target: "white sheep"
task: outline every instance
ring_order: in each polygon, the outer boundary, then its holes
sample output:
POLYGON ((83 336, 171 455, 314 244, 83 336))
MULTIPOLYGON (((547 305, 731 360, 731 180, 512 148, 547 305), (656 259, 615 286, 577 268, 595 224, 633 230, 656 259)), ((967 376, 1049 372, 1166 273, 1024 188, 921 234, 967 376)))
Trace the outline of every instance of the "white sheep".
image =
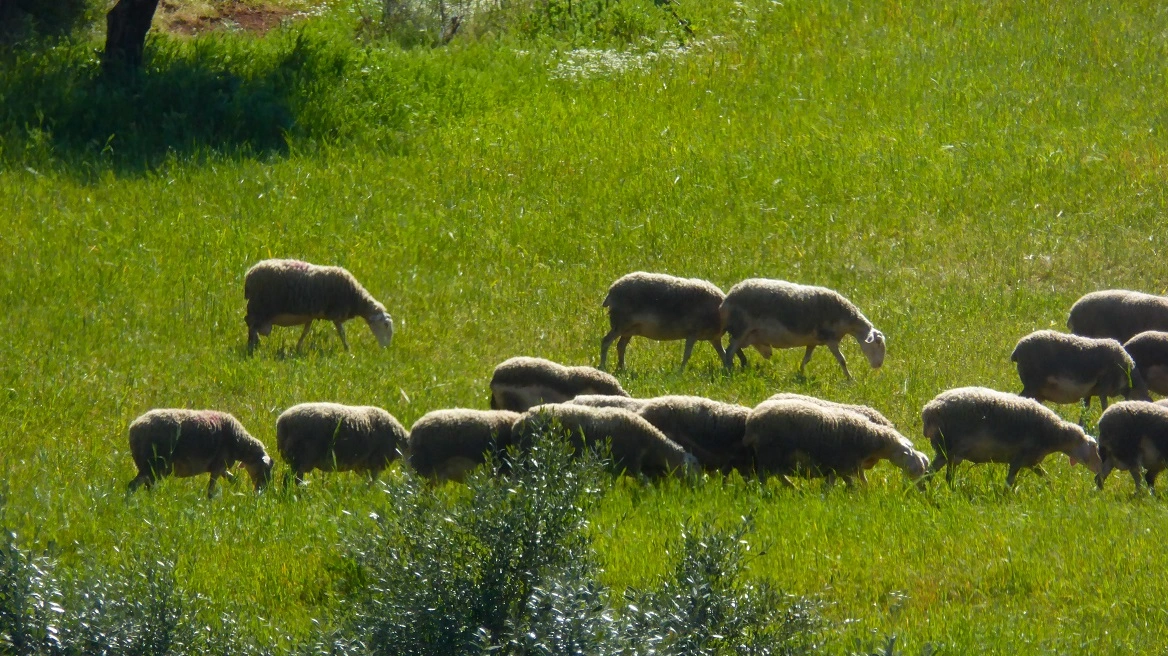
POLYGON ((408 434, 400 422, 384 409, 370 406, 351 406, 332 403, 303 403, 285 410, 277 419, 277 449, 281 456, 289 465, 298 483, 302 483, 305 474, 315 469, 323 471, 352 471, 365 473, 373 480, 394 460, 401 456, 408 440, 408 434))
POLYGON ((586 447, 594 447, 609 443, 613 462, 617 468, 631 474, 658 477, 670 474, 681 476, 697 469, 697 459, 637 414, 617 408, 597 407, 563 404, 546 404, 531 408, 518 419, 512 429, 512 440, 523 446, 528 445, 535 433, 557 424, 570 433, 573 445, 577 451, 586 447))
POLYGON ((273 463, 262 443, 250 435, 238 420, 230 414, 211 410, 153 409, 136 418, 129 427, 129 446, 139 474, 127 485, 130 492, 143 485, 150 489, 156 480, 172 474, 178 478, 210 473, 206 497, 213 497, 217 478, 230 475, 228 470, 238 462, 247 470, 257 492, 270 481, 273 463))
POLYGON ((951 484, 957 464, 966 460, 976 463, 1009 463, 1006 485, 1013 487, 1019 469, 1027 467, 1042 475, 1041 463, 1050 453, 1063 452, 1071 458, 1072 465, 1081 462, 1093 473, 1100 473, 1101 462, 1097 443, 1078 425, 1064 420, 1051 410, 1035 400, 980 387, 966 387, 949 390, 940 394, 924 406, 922 414, 924 436, 932 443, 936 455, 930 467, 933 473, 946 466, 946 478, 951 484))
POLYGON ((1075 302, 1070 311, 1067 324, 1072 333, 1088 337, 1110 338, 1124 343, 1139 333, 1150 330, 1168 331, 1168 298, 1127 290, 1105 290, 1086 294, 1075 302))
POLYGON ((680 445, 695 456, 704 469, 728 473, 736 469, 744 476, 754 472, 753 453, 743 442, 747 417, 751 409, 744 406, 720 402, 698 396, 665 396, 644 400, 637 413, 658 429, 668 438, 680 445))
POLYGON ((1141 490, 1141 473, 1150 489, 1154 489, 1155 481, 1158 475, 1168 464, 1168 403, 1120 402, 1113 405, 1104 412, 1098 423, 1099 436, 1098 441, 1100 455, 1102 460, 1101 469, 1095 478, 1098 488, 1103 489, 1105 480, 1114 468, 1130 472, 1137 491, 1141 490))
POLYGON ((1168 332, 1154 331, 1144 331, 1134 336, 1124 344, 1124 350, 1130 355, 1149 390, 1161 395, 1168 395, 1168 332))
POLYGON ((1148 400, 1147 387, 1132 358, 1116 340, 1108 338, 1098 339, 1042 329, 1024 337, 1017 343, 1010 360, 1015 362, 1023 387, 1021 396, 1038 400, 1059 403, 1072 403, 1083 399, 1085 407, 1089 407, 1091 396, 1098 396, 1103 409, 1107 409, 1109 396, 1122 395, 1129 400, 1133 398, 1148 400))
POLYGON ((567 367, 545 359, 526 357, 513 357, 498 365, 494 370, 490 384, 491 393, 490 408, 522 412, 538 404, 563 402, 583 394, 597 394, 629 397, 615 377, 594 368, 581 366, 567 367))
POLYGON ((727 370, 732 368, 734 354, 739 354, 745 366, 741 350, 753 345, 765 359, 770 357, 772 348, 807 348, 799 372, 804 372, 815 348, 824 344, 832 352, 847 377, 851 378, 845 359, 839 349, 839 343, 847 335, 854 335, 872 368, 880 368, 886 355, 885 337, 851 302, 836 292, 827 288, 801 285, 779 280, 763 279, 748 279, 737 284, 728 292, 720 310, 724 327, 731 337, 723 362, 727 370))
POLYGON ((755 451, 756 466, 761 475, 778 475, 785 484, 790 485, 787 475, 824 476, 829 486, 838 475, 850 486, 854 476, 864 480, 863 472, 886 458, 915 481, 925 474, 928 464, 927 456, 914 448, 912 442, 892 428, 873 422, 863 415, 847 410, 799 400, 765 401, 754 408, 747 418, 744 443, 755 451))
POLYGON ((625 367, 625 350, 632 337, 640 336, 659 341, 686 340, 681 367, 683 372, 691 356, 694 344, 699 340, 708 341, 716 350, 721 360, 726 358, 721 342, 723 331, 719 308, 726 295, 717 287, 708 281, 694 278, 681 278, 658 273, 635 272, 621 277, 611 285, 602 305, 608 309, 611 330, 602 339, 601 346, 600 369, 605 369, 608 350, 613 341, 617 339, 618 369, 625 367))
POLYGON ((341 267, 319 266, 296 260, 269 259, 257 263, 245 274, 244 293, 247 304, 246 322, 249 330, 248 345, 249 352, 258 345, 259 335, 268 336, 273 326, 305 326, 296 347, 301 348, 314 320, 328 320, 334 324, 345 350, 349 350, 343 323, 355 317, 363 317, 382 347, 390 345, 393 334, 393 321, 384 306, 370 295, 351 273, 341 267))
POLYGON ((410 429, 407 463, 419 474, 438 481, 451 480, 462 481, 471 470, 484 463, 489 452, 503 452, 511 442, 512 425, 521 417, 518 413, 498 410, 488 411, 465 409, 445 409, 430 412, 416 421, 410 429))

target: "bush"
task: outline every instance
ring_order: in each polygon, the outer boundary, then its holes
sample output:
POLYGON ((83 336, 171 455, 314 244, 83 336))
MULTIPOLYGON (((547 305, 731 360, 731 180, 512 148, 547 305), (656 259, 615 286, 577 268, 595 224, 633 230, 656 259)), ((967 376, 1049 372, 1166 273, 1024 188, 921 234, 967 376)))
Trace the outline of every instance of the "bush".
POLYGON ((602 582, 587 530, 587 513, 599 497, 607 476, 597 457, 575 458, 565 439, 550 428, 524 456, 512 452, 470 479, 465 493, 449 497, 426 490, 420 480, 411 477, 399 487, 387 488, 391 508, 377 516, 372 533, 349 540, 356 571, 351 582, 360 596, 357 609, 337 634, 307 650, 313 653, 425 654, 466 654, 490 651, 518 654, 642 653, 677 654, 798 654, 812 649, 817 625, 815 609, 807 603, 743 581, 747 524, 728 534, 707 528, 683 534, 679 547, 682 554, 672 577, 658 590, 645 593, 630 591, 617 604, 602 582))

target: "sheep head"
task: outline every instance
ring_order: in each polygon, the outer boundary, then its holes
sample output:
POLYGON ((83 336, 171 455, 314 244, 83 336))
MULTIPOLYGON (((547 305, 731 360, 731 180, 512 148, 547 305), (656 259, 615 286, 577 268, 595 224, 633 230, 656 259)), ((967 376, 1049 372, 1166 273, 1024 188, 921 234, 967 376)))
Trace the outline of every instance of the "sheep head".
POLYGON ((1071 445, 1064 451, 1069 457, 1072 466, 1081 463, 1094 474, 1100 475, 1103 469, 1102 460, 1097 441, 1085 433, 1082 428, 1077 425, 1066 422, 1064 427, 1071 445))
POLYGON ((886 346, 885 338, 882 332, 872 327, 863 339, 859 340, 861 350, 869 362, 872 368, 876 369, 881 367, 885 358, 886 346))
POLYGON ((377 311, 365 318, 371 330, 382 347, 388 347, 392 341, 393 333, 393 324, 391 316, 382 307, 377 311))
POLYGON ((257 492, 261 490, 268 484, 272 477, 272 472, 274 464, 270 456, 264 454, 260 460, 253 462, 247 462, 243 463, 243 467, 248 473, 257 492))

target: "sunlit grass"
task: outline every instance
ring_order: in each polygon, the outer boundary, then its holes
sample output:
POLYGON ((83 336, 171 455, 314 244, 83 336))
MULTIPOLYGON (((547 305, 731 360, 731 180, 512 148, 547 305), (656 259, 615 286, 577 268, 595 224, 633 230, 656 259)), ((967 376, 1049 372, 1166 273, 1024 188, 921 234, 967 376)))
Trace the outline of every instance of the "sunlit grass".
MULTIPOLYGON (((518 353, 595 365, 607 323, 600 304, 610 281, 637 268, 707 278, 726 289, 745 277, 774 277, 834 287, 856 302, 889 340, 884 369, 868 371, 854 342, 843 346, 857 379, 848 383, 828 353, 817 353, 802 379, 795 350, 726 376, 711 349, 698 347, 688 372, 676 373, 682 345, 633 341, 621 383, 636 396, 686 392, 750 405, 786 389, 874 405, 923 447, 918 410, 936 393, 959 384, 1019 389, 1008 355, 1017 339, 1036 328, 1063 328, 1067 309, 1080 294, 1106 286, 1168 292, 1163 248, 1166 180, 1163 75, 1168 17, 1158 5, 1099 5, 708 2, 692 8, 703 45, 635 71, 553 80, 564 52, 500 39, 436 50, 373 49, 365 62, 395 89, 350 80, 306 87, 317 104, 298 114, 323 130, 289 132, 287 146, 257 158, 209 142, 150 167, 128 167, 60 140, 5 141, 0 186, 0 336, 0 477, 8 484, 8 517, 32 544, 54 544, 72 565, 172 555, 182 584, 224 608, 249 608, 251 629, 264 640, 301 636, 338 606, 338 536, 374 507, 379 491, 353 476, 317 476, 304 491, 253 496, 245 482, 227 486, 210 504, 201 498, 206 481, 166 480, 153 492, 124 497, 133 474, 125 427, 142 411, 163 405, 230 410, 274 452, 274 418, 289 405, 314 400, 381 405, 408 425, 430 409, 485 405, 493 365, 518 353), (294 352, 296 330, 279 328, 246 358, 242 277, 249 265, 271 255, 345 265, 389 308, 399 330, 385 351, 359 322, 349 327, 352 354, 344 353, 331 326, 318 325, 301 353, 294 352)), ((963 466, 956 485, 916 494, 893 468, 880 467, 865 490, 822 492, 817 482, 793 492, 741 482, 616 486, 593 521, 610 585, 640 585, 666 573, 661 552, 688 518, 755 519, 750 568, 791 592, 821 597, 834 624, 831 651, 845 653, 895 633, 909 654, 932 642, 956 653, 1149 653, 1162 645, 1168 510, 1158 498, 1133 498, 1126 479, 1097 494, 1087 473, 1057 457, 1048 482, 1023 474, 1016 491, 1004 491, 1005 468, 963 466)), ((277 60, 278 36, 266 42, 214 46, 277 60)), ((322 61, 346 48, 322 27, 322 61)))

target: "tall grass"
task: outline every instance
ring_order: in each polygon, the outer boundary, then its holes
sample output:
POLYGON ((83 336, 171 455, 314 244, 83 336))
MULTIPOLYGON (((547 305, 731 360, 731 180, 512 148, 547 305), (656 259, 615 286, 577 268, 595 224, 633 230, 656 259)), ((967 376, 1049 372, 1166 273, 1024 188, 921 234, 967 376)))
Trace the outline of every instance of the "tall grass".
MULTIPOLYGON (((220 498, 204 503, 196 482, 170 478, 149 494, 123 495, 133 472, 124 431, 136 414, 155 406, 214 407, 230 411, 270 446, 278 413, 298 401, 321 400, 381 405, 407 424, 436 407, 484 407, 492 366, 517 353, 593 364, 607 323, 599 304, 610 281, 637 268, 708 278, 725 289, 745 277, 766 276, 832 286, 854 300, 889 338, 886 364, 847 383, 830 357, 817 353, 803 378, 793 351, 727 376, 710 349, 698 349, 686 374, 675 372, 681 345, 635 341, 621 383, 636 396, 687 392, 750 405, 784 389, 875 405, 922 446, 918 410, 936 393, 959 384, 1019 389, 1008 355, 1018 338, 1036 328, 1060 328, 1075 297, 1104 286, 1166 292, 1161 223, 1166 208, 1163 74, 1168 16, 1155 4, 718 2, 684 4, 697 36, 684 50, 604 48, 584 67, 580 49, 503 36, 458 40, 436 49, 351 40, 357 15, 343 12, 263 41, 243 36, 153 43, 155 62, 211 61, 204 67, 263 82, 300 46, 307 62, 281 93, 292 120, 279 142, 264 124, 230 139, 234 108, 187 142, 119 126, 105 155, 106 130, 75 130, 64 94, 38 86, 30 68, 68 75, 83 46, 2 65, 3 85, 0 260, 0 476, 10 484, 9 524, 37 550, 55 543, 61 569, 126 566, 156 552, 174 554, 174 576, 218 614, 237 609, 238 630, 266 644, 294 644, 347 602, 341 534, 361 528, 384 494, 347 475, 319 476, 297 494, 253 496, 246 485, 226 485, 220 498), (246 358, 241 285, 247 266, 270 255, 346 265, 391 310, 399 331, 389 350, 355 325, 350 355, 321 327, 298 354, 292 330, 278 329, 246 358)), ((1164 606, 1165 506, 1120 484, 1093 493, 1089 476, 1057 459, 1048 482, 1026 475, 1007 493, 1004 468, 963 466, 955 484, 917 494, 891 468, 878 467, 867 490, 787 491, 729 478, 689 487, 620 481, 599 501, 588 522, 606 587, 650 589, 669 578, 679 529, 692 519, 753 517, 756 530, 746 571, 780 589, 822 601, 828 653, 876 650, 895 634, 897 650, 1007 653, 1155 653, 1164 606)), ((848 342, 843 353, 862 365, 858 349, 848 342)))

